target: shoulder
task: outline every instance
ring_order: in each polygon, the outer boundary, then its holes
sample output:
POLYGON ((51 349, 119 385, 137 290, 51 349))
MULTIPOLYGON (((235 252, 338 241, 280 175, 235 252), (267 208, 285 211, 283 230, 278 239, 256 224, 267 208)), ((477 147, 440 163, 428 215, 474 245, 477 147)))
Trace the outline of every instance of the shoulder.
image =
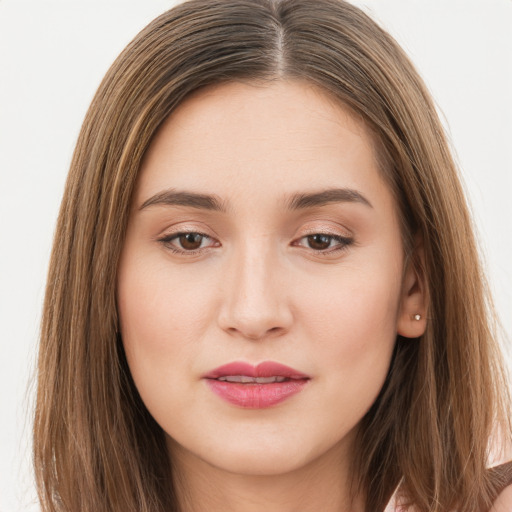
POLYGON ((496 501, 493 506, 489 512, 512 512, 512 485, 508 485, 502 492, 498 497, 496 501))

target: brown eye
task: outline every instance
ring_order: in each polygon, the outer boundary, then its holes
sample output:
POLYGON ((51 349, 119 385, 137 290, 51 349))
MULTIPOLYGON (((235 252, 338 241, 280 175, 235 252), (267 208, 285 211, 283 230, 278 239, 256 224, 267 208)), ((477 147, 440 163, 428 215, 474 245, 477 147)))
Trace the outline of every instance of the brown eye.
POLYGON ((190 232, 191 233, 183 233, 178 236, 179 243, 183 249, 188 250, 196 250, 200 248, 204 237, 204 235, 198 233, 194 233, 190 232))
POLYGON ((318 255, 332 256, 346 249, 354 243, 354 239, 349 237, 326 233, 312 233, 314 234, 307 235, 297 240, 293 245, 304 247, 311 250, 318 255))
POLYGON ((328 249, 330 245, 333 237, 328 235, 322 234, 307 235, 307 239, 309 247, 316 250, 323 250, 328 249))
POLYGON ((171 251, 180 254, 186 254, 191 255, 211 247, 215 247, 219 246, 218 241, 205 234, 197 232, 180 232, 162 237, 158 241, 171 251))

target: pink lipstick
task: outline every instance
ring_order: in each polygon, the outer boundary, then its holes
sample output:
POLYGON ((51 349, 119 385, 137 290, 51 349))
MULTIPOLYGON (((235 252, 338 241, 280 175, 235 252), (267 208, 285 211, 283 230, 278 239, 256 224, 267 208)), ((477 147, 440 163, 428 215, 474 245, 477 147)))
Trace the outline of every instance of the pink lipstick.
POLYGON ((294 369, 276 362, 267 361, 254 366, 245 362, 235 362, 227 364, 215 369, 203 376, 211 390, 223 399, 232 404, 241 407, 255 409, 266 408, 277 404, 302 391, 309 380, 309 376, 294 369))

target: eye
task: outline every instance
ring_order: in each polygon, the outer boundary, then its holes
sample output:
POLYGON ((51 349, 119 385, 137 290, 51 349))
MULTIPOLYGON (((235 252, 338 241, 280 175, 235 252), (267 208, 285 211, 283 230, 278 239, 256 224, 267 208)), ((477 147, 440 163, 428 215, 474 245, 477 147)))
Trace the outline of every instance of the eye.
POLYGON ((332 254, 331 253, 346 249, 350 245, 353 243, 353 239, 339 235, 324 233, 314 233, 301 238, 297 241, 296 245, 313 249, 315 252, 332 254))
POLYGON ((178 253, 182 253, 193 254, 208 247, 218 246, 218 242, 207 235, 199 232, 194 232, 180 232, 164 236, 157 241, 161 242, 172 251, 178 253))

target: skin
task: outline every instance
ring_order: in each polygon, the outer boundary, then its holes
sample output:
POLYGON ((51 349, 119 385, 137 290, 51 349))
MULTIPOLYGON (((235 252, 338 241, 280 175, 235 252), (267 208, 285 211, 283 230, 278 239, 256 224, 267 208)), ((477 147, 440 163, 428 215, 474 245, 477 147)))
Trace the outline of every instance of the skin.
POLYGON ((413 268, 405 267, 396 204, 377 164, 371 135, 360 120, 311 84, 295 81, 278 81, 264 85, 232 83, 200 90, 176 109, 158 132, 143 161, 118 273, 118 305, 123 341, 131 373, 145 405, 167 435, 169 453, 181 479, 176 483, 184 511, 290 512, 363 510, 363 496, 351 493, 349 487, 358 425, 376 398, 386 377, 397 333, 412 339, 424 333, 426 308, 423 287, 413 268), (312 377, 302 392, 269 409, 244 409, 228 403, 211 392, 201 375, 231 361, 261 362, 271 360, 290 366, 312 377), (369 202, 343 201, 293 211, 286 208, 286 199, 293 194, 318 192, 333 188, 357 191, 369 202), (215 195, 228 206, 225 212, 155 202, 142 208, 152 197, 170 189, 215 195), (174 235, 188 231, 208 235, 194 238, 198 251, 190 252, 191 243, 174 235), (328 238, 312 237, 319 232, 328 238))

